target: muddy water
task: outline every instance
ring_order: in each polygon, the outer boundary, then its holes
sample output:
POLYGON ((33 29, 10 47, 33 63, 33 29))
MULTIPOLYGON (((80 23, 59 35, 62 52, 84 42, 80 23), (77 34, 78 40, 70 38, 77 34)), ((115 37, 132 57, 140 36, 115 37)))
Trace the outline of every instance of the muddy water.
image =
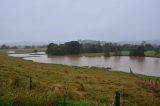
POLYGON ((34 62, 47 63, 62 64, 74 66, 85 66, 106 67, 110 67, 114 70, 120 71, 129 72, 129 68, 130 66, 134 73, 137 73, 147 75, 156 76, 160 76, 160 58, 144 57, 137 57, 121 56, 103 57, 104 56, 98 57, 89 57, 71 56, 53 56, 49 57, 46 55, 42 55, 24 54, 10 54, 8 55, 18 57, 22 57, 25 59, 29 60, 33 60, 34 62))

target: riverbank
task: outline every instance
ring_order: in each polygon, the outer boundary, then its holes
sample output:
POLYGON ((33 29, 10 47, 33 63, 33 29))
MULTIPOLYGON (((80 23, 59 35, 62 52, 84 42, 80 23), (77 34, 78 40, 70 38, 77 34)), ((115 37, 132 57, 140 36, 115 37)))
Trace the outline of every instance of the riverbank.
MULTIPOLYGON (((83 53, 79 55, 82 56, 93 57, 98 56, 104 56, 104 53, 83 53)), ((157 55, 156 56, 154 51, 146 51, 145 53, 145 57, 153 57, 160 58, 160 54, 157 55)), ((120 56, 129 56, 129 51, 122 51, 120 56)), ((114 56, 114 53, 112 52, 111 51, 110 56, 114 56)))
POLYGON ((52 104, 63 104, 65 99, 67 104, 69 104, 72 106, 76 105, 83 106, 100 106, 105 104, 107 105, 111 104, 114 100, 114 95, 115 91, 119 91, 123 95, 121 98, 121 103, 125 103, 126 106, 142 106, 146 105, 153 106, 158 106, 160 97, 160 78, 156 77, 149 77, 141 75, 135 75, 127 73, 121 72, 110 71, 109 69, 102 68, 74 67, 62 65, 47 64, 37 63, 30 61, 24 60, 20 58, 10 57, 4 54, 0 56, 0 99, 0 103, 4 104, 8 103, 15 105, 22 105, 24 104, 29 106, 32 105, 46 105, 50 106, 52 104))

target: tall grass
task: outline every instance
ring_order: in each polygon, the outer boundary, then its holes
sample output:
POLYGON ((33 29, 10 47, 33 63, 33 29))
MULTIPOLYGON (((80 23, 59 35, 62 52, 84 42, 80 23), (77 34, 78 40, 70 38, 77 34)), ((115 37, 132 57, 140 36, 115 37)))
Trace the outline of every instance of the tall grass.
POLYGON ((125 104, 125 106, 157 106, 160 102, 160 78, 156 77, 149 77, 141 75, 137 77, 132 75, 128 73, 120 72, 109 71, 108 69, 103 68, 99 68, 91 67, 93 68, 83 67, 72 67, 61 65, 35 63, 31 61, 23 60, 19 58, 9 57, 5 55, 0 55, 0 106, 7 106, 11 105, 16 106, 63 106, 100 106, 109 105, 113 103, 114 99, 114 95, 115 91, 119 91, 123 92, 125 104))

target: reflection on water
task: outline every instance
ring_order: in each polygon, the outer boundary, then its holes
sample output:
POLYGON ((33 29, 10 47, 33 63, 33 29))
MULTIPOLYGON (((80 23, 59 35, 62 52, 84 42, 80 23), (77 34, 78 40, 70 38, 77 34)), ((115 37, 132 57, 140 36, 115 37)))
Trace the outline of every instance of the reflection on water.
POLYGON ((106 67, 104 68, 110 67, 114 70, 120 70, 125 72, 129 72, 129 68, 130 66, 135 73, 136 73, 155 76, 160 76, 160 58, 144 57, 133 57, 125 56, 121 56, 103 57, 105 56, 97 57, 87 57, 81 56, 83 57, 77 56, 54 56, 40 55, 36 56, 31 54, 8 54, 11 56, 19 57, 23 57, 23 58, 28 60, 32 60, 35 62, 47 63, 62 64, 76 66, 85 66, 106 67))

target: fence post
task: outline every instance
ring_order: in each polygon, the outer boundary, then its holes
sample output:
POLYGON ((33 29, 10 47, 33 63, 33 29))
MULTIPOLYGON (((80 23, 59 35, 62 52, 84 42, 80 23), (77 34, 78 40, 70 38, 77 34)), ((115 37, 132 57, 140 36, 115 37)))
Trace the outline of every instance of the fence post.
POLYGON ((117 91, 116 90, 115 97, 114 106, 120 106, 120 93, 117 91))
POLYGON ((30 91, 32 88, 32 77, 30 77, 30 91))
POLYGON ((126 105, 125 104, 125 97, 124 90, 123 88, 122 95, 123 101, 122 102, 122 106, 126 105))
POLYGON ((130 66, 129 65, 130 73, 131 74, 133 74, 134 76, 134 74, 130 66))

